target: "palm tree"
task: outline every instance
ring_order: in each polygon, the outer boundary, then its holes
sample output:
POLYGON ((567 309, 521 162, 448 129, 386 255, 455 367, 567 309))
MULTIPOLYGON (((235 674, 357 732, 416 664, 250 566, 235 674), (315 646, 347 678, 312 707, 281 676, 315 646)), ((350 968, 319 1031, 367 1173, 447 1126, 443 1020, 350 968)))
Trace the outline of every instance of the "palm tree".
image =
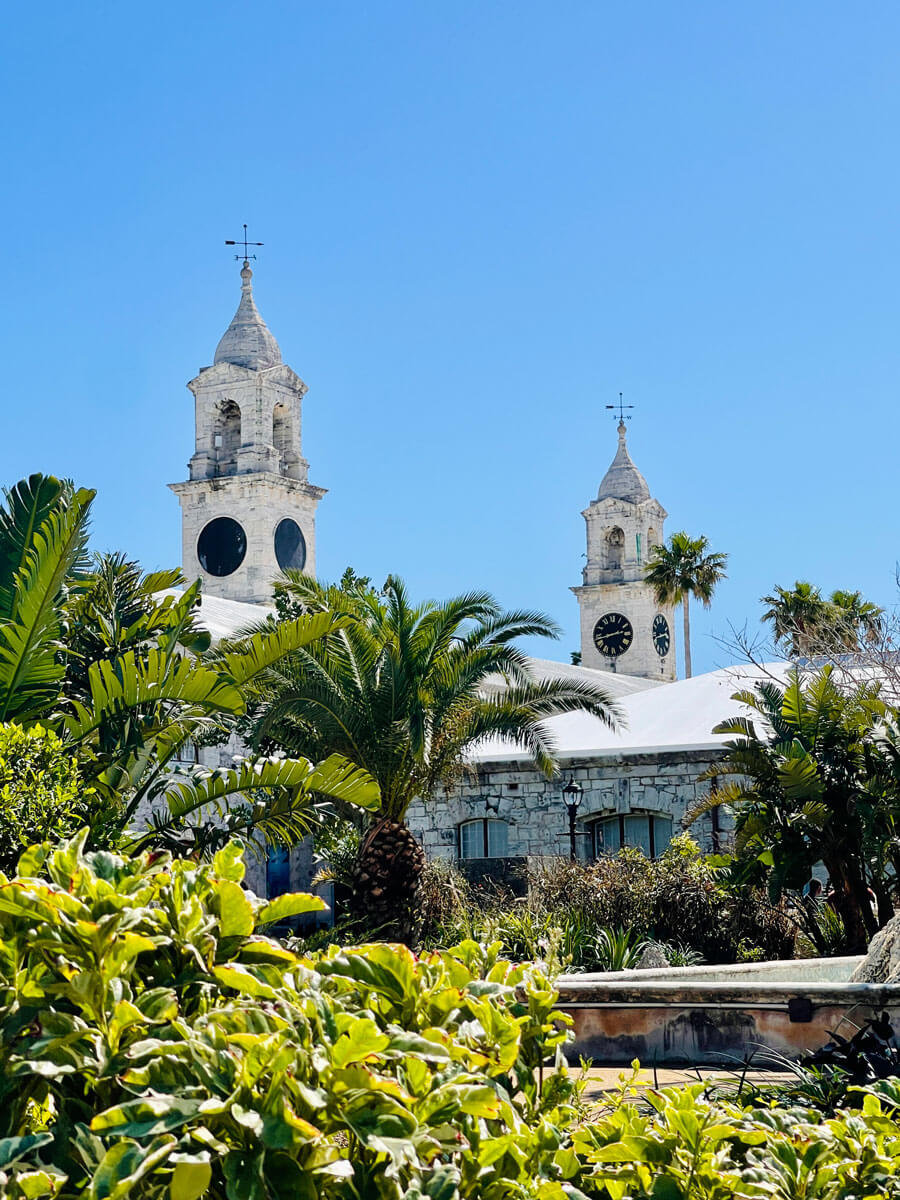
POLYGON ((791 657, 808 657, 813 653, 822 630, 828 619, 828 602, 824 600, 819 589, 807 581, 797 580, 791 590, 777 586, 772 593, 762 597, 760 602, 768 606, 761 619, 772 624, 775 640, 788 646, 791 657))
POLYGON ((691 821, 715 805, 726 804, 735 814, 735 846, 739 861, 763 869, 775 900, 787 889, 800 891, 817 862, 825 863, 834 891, 834 905, 844 924, 847 953, 862 953, 878 925, 867 890, 869 884, 886 897, 891 885, 874 852, 883 841, 884 810, 889 792, 896 796, 897 782, 882 746, 886 707, 879 697, 877 685, 859 684, 849 693, 837 685, 828 665, 805 682, 796 668, 790 671, 784 688, 769 680, 732 696, 765 722, 758 731, 752 717, 734 717, 718 725, 713 732, 730 735, 724 759, 711 768, 706 778, 730 777, 698 805, 690 815, 691 821))
POLYGON ((691 538, 684 531, 673 533, 667 545, 654 546, 645 572, 645 579, 652 586, 658 604, 682 604, 684 641, 685 677, 690 679, 692 672, 690 638, 689 602, 691 595, 709 609, 716 586, 726 577, 727 553, 709 552, 709 543, 706 537, 691 538))
POLYGON ((413 800, 431 801, 439 785, 456 779, 470 750, 494 738, 505 738, 528 750, 545 774, 556 769, 553 741, 542 722, 557 714, 583 709, 612 725, 619 715, 608 693, 592 684, 559 680, 535 682, 526 657, 513 643, 521 636, 556 636, 557 629, 546 615, 528 611, 503 612, 489 593, 475 592, 438 603, 411 604, 404 582, 392 576, 380 593, 356 584, 340 589, 289 571, 287 580, 277 586, 279 612, 342 613, 353 619, 347 624, 274 665, 268 673, 253 734, 255 745, 277 745, 289 753, 314 758, 337 752, 364 768, 380 785, 380 802, 362 839, 353 874, 354 907, 370 924, 409 940, 415 933, 417 896, 424 858, 404 819, 413 800))
POLYGON ((812 657, 817 654, 849 653, 859 649, 864 643, 878 639, 885 610, 863 598, 859 591, 835 590, 828 599, 824 599, 819 589, 807 581, 797 580, 791 590, 776 586, 773 593, 761 598, 761 603, 768 606, 761 619, 772 623, 776 641, 786 645, 791 658, 812 657))
POLYGON ((860 591, 847 591, 838 589, 832 592, 828 602, 833 614, 833 625, 836 639, 841 647, 851 652, 860 648, 865 644, 879 641, 883 626, 884 609, 872 602, 865 600, 860 591))
POLYGON ((120 557, 92 563, 85 547, 92 493, 47 476, 34 475, 7 491, 0 512, 0 720, 28 727, 39 722, 55 731, 78 763, 108 837, 129 837, 138 846, 190 836, 199 849, 209 849, 227 833, 260 831, 271 839, 290 842, 309 832, 319 794, 364 807, 377 804, 377 786, 365 772, 337 756, 317 767, 305 760, 261 760, 223 771, 175 768, 172 764, 184 742, 222 728, 245 713, 249 684, 287 654, 340 627, 345 619, 326 612, 300 616, 247 640, 239 650, 227 647, 207 652, 208 640, 195 626, 200 585, 160 598, 155 587, 178 581, 178 572, 144 576, 120 557), (129 834, 139 807, 161 801, 149 833, 129 834), (208 819, 189 822, 211 806, 221 813, 218 833, 208 819), (229 807, 232 797, 240 797, 240 808, 229 807), (249 791, 259 798, 248 804, 244 798, 249 791))

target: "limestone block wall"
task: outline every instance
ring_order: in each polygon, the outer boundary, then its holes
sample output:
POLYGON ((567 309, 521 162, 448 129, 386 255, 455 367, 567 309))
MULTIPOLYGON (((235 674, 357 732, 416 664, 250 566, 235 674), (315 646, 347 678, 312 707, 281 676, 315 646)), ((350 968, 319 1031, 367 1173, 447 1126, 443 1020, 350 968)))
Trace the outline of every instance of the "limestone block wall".
POLYGON ((676 677, 675 614, 671 606, 658 604, 650 588, 643 582, 604 584, 573 588, 580 607, 582 666, 664 681, 672 680, 676 677), (633 640, 627 651, 614 660, 601 654, 594 642, 593 633, 596 622, 603 614, 615 612, 624 615, 633 627, 633 640), (668 622, 670 639, 668 653, 662 658, 655 649, 652 633, 653 621, 657 614, 662 614, 668 622))
POLYGON ((201 479, 170 485, 181 503, 183 540, 182 563, 187 581, 202 579, 204 593, 239 601, 261 603, 271 601, 272 581, 280 574, 274 543, 275 530, 282 519, 291 518, 300 526, 306 545, 305 573, 315 575, 315 512, 324 489, 267 472, 208 479, 201 479), (246 554, 240 566, 231 575, 220 577, 209 575, 202 569, 197 554, 197 541, 204 526, 216 517, 231 517, 243 527, 247 542, 246 554))
MULTIPOLYGON (((417 800, 408 813, 408 823, 429 857, 458 858, 458 826, 467 820, 490 817, 508 822, 508 856, 567 856, 569 852, 568 818, 561 790, 571 774, 584 789, 579 814, 578 828, 585 831, 592 820, 616 814, 643 813, 672 817, 673 835, 683 831, 682 821, 687 810, 708 793, 710 785, 699 778, 719 756, 714 750, 655 753, 626 753, 568 760, 556 780, 548 781, 535 768, 516 760, 479 764, 478 775, 441 792, 428 806, 417 800), (488 811, 484 797, 491 797, 492 810, 488 811)), ((691 827, 690 834, 707 853, 723 846, 727 832, 723 815, 721 834, 715 830, 713 818, 707 814, 691 827)), ((585 857, 591 839, 579 836, 579 855, 585 857)))

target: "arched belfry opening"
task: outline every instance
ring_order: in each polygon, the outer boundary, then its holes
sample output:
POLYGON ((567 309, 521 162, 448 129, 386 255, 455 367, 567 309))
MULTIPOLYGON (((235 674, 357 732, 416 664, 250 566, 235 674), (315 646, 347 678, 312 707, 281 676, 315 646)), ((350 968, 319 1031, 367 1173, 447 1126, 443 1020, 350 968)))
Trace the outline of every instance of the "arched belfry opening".
POLYGON ((213 443, 215 475, 224 475, 235 474, 237 470, 237 456, 242 444, 242 425, 240 408, 234 401, 227 399, 219 403, 213 434, 213 443))
POLYGON ((625 539, 624 532, 620 527, 616 526, 608 530, 605 537, 605 544, 604 567, 605 571, 622 573, 624 569, 625 539))
POLYGON ((279 455, 279 466, 283 471, 285 464, 285 456, 291 448, 291 429, 290 412, 286 405, 277 402, 273 409, 272 443, 279 455))

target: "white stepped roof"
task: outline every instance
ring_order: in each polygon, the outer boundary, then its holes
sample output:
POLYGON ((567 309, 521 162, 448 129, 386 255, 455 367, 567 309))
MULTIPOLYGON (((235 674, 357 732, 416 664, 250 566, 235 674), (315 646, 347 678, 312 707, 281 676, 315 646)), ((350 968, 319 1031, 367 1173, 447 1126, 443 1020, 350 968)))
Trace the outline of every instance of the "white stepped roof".
MULTIPOLYGON (((724 668, 688 679, 652 687, 621 696, 617 701, 625 719, 619 729, 611 730, 598 719, 584 712, 572 713, 549 719, 544 725, 555 741, 557 754, 564 758, 599 756, 641 752, 652 753, 714 748, 727 740, 727 735, 712 734, 713 727, 731 716, 748 715, 745 707, 730 698, 737 690, 750 688, 764 678, 782 679, 787 668, 784 664, 775 663, 756 666, 747 664, 724 668)), ((511 743, 498 739, 485 744, 471 756, 481 762, 529 758, 528 754, 511 743)))
MULTIPOLYGON (((536 658, 529 659, 530 669, 537 680, 557 679, 580 680, 602 686, 617 702, 624 718, 621 727, 613 731, 596 718, 582 711, 548 719, 544 724, 555 741, 558 755, 564 758, 714 748, 728 739, 712 733, 713 726, 733 715, 748 715, 745 708, 731 699, 736 690, 749 688, 764 678, 782 679, 788 667, 782 663, 725 667, 690 679, 666 683, 536 658)), ((231 636, 274 613, 271 606, 239 602, 205 594, 201 596, 199 621, 216 640, 231 636)), ((530 758, 527 752, 506 741, 494 739, 473 752, 472 759, 484 762, 530 758)), ((488 682, 488 690, 501 686, 499 678, 488 682)))
MULTIPOLYGON (((214 642, 231 637, 248 627, 276 613, 273 607, 258 604, 239 602, 202 593, 199 607, 198 624, 210 633, 214 642)), ((169 589, 158 594, 177 596, 181 595, 180 589, 169 589)))

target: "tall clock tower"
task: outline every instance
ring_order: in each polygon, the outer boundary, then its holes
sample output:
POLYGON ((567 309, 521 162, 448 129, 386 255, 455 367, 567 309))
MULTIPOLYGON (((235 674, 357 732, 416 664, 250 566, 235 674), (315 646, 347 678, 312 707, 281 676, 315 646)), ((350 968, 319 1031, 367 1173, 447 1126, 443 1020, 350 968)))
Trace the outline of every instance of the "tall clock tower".
POLYGON ((625 421, 619 420, 617 452, 600 485, 598 495, 583 512, 587 528, 587 558, 582 585, 572 589, 580 605, 582 665, 642 677, 668 681, 675 679, 675 658, 673 608, 668 605, 659 606, 643 575, 652 547, 664 541, 663 527, 667 514, 660 503, 651 497, 646 481, 633 462, 627 449, 625 421))
POLYGON ((326 491, 308 482, 308 466, 301 449, 301 404, 308 387, 282 360, 279 347, 254 304, 250 264, 245 258, 241 271, 241 298, 235 316, 218 344, 212 366, 206 367, 187 385, 195 397, 195 452, 189 462, 190 480, 170 485, 182 504, 183 568, 188 581, 201 578, 204 594, 257 603, 271 600, 271 582, 283 569, 294 568, 315 574, 315 509, 326 491))

